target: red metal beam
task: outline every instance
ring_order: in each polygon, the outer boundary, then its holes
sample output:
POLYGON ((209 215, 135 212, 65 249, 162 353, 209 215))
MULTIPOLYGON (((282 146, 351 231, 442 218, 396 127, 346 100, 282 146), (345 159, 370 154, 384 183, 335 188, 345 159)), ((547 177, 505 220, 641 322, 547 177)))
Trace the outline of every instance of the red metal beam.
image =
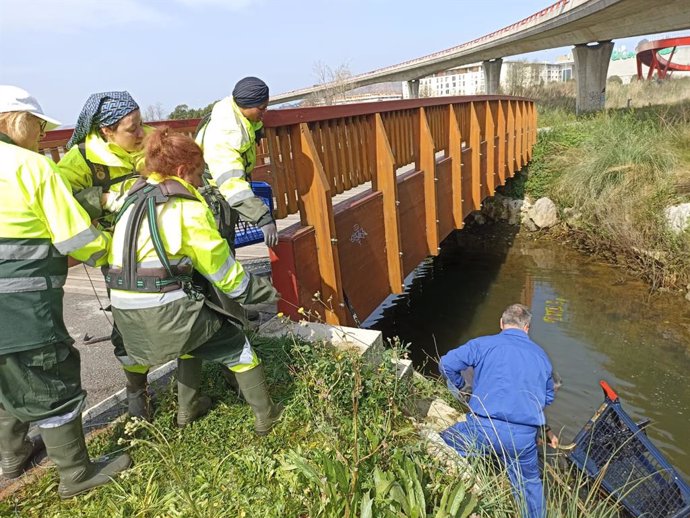
POLYGON ((642 79, 642 63, 649 68, 647 79, 651 79, 655 71, 660 79, 664 79, 669 72, 680 71, 686 72, 690 71, 690 64, 673 63, 672 59, 677 47, 682 46, 690 46, 690 37, 684 36, 682 37, 669 38, 639 43, 637 50, 637 58, 638 79, 642 79), (670 58, 666 59, 659 54, 659 51, 669 48, 673 49, 670 58))

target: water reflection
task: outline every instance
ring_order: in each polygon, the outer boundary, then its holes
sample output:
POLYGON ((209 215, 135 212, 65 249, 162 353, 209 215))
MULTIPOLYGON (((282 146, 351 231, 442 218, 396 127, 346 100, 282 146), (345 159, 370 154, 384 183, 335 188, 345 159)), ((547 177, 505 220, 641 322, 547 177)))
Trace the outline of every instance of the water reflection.
POLYGON ((570 441, 603 400, 597 381, 604 378, 617 390, 627 411, 637 420, 647 417, 653 419, 648 433, 676 467, 687 476, 690 472, 690 305, 679 297, 661 294, 651 296, 645 285, 628 277, 625 273, 552 242, 536 241, 529 237, 513 234, 509 227, 498 226, 481 229, 481 234, 469 229, 455 234, 445 243, 440 256, 424 264, 404 295, 388 302, 370 320, 370 327, 382 330, 386 336, 397 336, 413 344, 413 361, 430 372, 436 372, 436 360, 439 355, 475 336, 496 333, 501 312, 510 303, 521 302, 532 307, 534 317, 530 334, 548 353, 565 382, 554 403, 547 411, 551 427, 562 429, 563 440, 570 441))

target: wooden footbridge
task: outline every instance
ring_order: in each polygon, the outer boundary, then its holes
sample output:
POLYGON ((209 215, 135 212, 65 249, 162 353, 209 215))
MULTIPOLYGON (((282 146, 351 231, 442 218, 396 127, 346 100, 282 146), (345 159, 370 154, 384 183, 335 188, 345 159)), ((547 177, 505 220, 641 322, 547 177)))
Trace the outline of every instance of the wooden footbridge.
MULTIPOLYGON (((273 186, 276 219, 296 222, 281 230, 279 245, 270 252, 274 283, 283 296, 278 310, 298 320, 301 312, 317 312, 327 323, 353 325, 356 313, 363 321, 388 295, 403 292, 404 280, 426 256, 438 254, 441 241, 454 230, 463 228, 463 220, 530 160, 536 137, 536 111, 532 100, 504 96, 438 97, 434 98, 268 111, 265 117, 266 134, 259 149, 259 164, 252 179, 266 181, 273 186), (333 197, 347 198, 334 204, 333 197)), ((49 131, 41 145, 43 152, 59 161, 72 130, 49 131)), ((199 120, 154 122, 191 133, 199 120)))

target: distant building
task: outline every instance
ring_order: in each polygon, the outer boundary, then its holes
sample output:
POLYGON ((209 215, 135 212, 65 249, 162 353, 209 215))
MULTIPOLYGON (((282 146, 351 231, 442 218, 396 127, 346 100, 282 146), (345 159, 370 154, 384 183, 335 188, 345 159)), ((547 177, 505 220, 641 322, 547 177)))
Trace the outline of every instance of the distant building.
MULTIPOLYGON (((454 68, 420 79, 419 92, 419 97, 453 96, 464 95, 477 95, 486 92, 484 72, 481 63, 475 63, 454 68)), ((506 91, 511 90, 516 86, 527 88, 531 86, 553 82, 571 80, 573 73, 573 62, 565 60, 563 62, 551 63, 531 63, 524 61, 504 61, 502 65, 500 81, 502 89, 506 91)), ((407 83, 402 83, 403 98, 410 98, 409 89, 407 83)))

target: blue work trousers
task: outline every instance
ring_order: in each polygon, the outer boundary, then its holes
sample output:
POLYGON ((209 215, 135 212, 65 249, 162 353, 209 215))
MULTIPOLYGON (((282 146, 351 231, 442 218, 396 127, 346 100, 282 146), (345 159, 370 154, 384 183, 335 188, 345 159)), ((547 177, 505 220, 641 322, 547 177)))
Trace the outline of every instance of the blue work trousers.
POLYGON ((523 518, 545 518, 543 486, 539 470, 536 439, 538 430, 536 427, 512 424, 507 422, 468 414, 467 421, 457 423, 441 433, 441 437, 463 457, 479 454, 494 454, 505 463, 514 493, 523 518))

